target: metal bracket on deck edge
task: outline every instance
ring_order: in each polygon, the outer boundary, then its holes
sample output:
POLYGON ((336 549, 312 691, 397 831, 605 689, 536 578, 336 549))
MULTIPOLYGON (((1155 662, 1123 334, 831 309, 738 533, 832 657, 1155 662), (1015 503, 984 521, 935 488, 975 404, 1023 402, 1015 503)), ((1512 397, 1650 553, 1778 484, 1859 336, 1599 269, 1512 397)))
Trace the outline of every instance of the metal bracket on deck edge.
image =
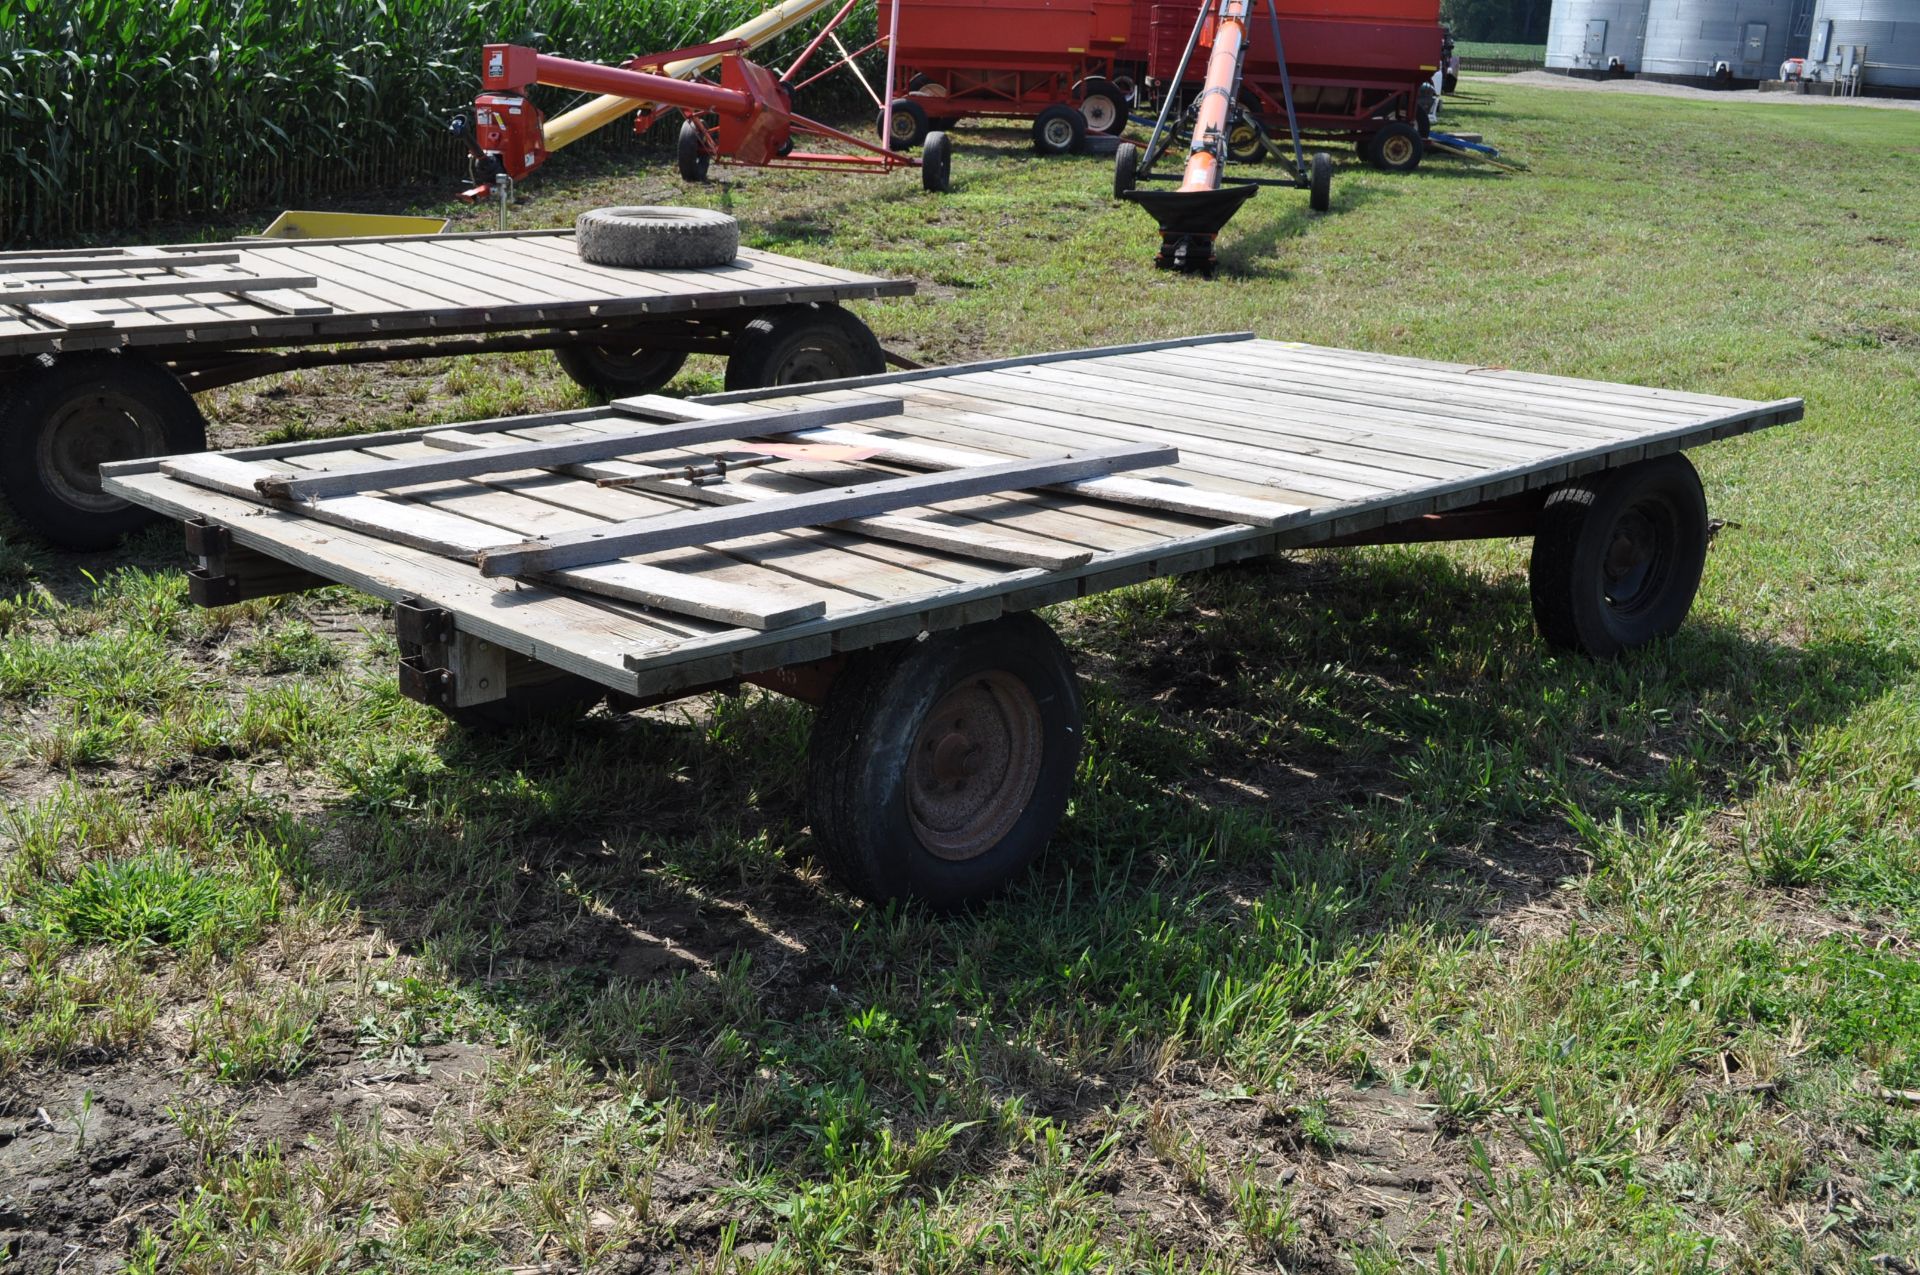
POLYGON ((229 606, 255 598, 326 587, 331 581, 263 553, 233 543, 231 531, 199 516, 184 521, 186 552, 198 562, 187 570, 190 601, 201 607, 229 606))
POLYGON ((509 678, 507 652, 495 644, 459 630, 452 613, 408 596, 394 603, 395 632, 400 651, 397 681, 403 696, 444 710, 502 699, 507 694, 509 678))

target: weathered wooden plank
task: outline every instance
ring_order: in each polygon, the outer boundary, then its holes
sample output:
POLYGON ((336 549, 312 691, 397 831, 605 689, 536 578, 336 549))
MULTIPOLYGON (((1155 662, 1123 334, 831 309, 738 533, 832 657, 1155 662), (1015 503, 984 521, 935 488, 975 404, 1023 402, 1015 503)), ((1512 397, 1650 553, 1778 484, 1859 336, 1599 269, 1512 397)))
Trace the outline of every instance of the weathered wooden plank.
MULTIPOLYGON (((1172 478, 1147 479, 1111 476, 1050 485, 1051 490, 1157 511, 1229 523, 1269 527, 1289 521, 1318 499, 1279 499, 1285 493, 1261 491, 1255 484, 1236 484, 1224 491, 1219 482, 1210 487, 1172 478)), ((897 436, 903 430, 893 429, 887 434, 859 432, 828 427, 794 436, 804 441, 862 447, 883 446, 886 461, 909 466, 939 469, 1000 462, 1008 458, 1032 455, 1030 445, 1010 447, 993 439, 980 440, 977 447, 958 447, 897 436)), ((852 380, 757 391, 763 398, 800 407, 817 395, 840 401, 873 401, 852 380)), ((617 400, 609 406, 638 413, 704 412, 709 419, 723 419, 715 414, 728 408, 717 400, 733 396, 703 396, 689 401, 648 396, 617 400)), ((903 421, 902 425, 918 432, 922 427, 903 421)), ((956 430, 954 437, 972 439, 956 430)))
POLYGON ((882 481, 843 491, 771 499, 764 502, 643 519, 595 533, 553 537, 545 542, 483 552, 478 559, 483 576, 521 575, 686 545, 717 542, 738 536, 888 512, 946 498, 1072 481, 1128 469, 1171 463, 1178 455, 1171 447, 1139 446, 1107 449, 1048 460, 1024 461, 882 481))
MULTIPOLYGON (((978 525, 956 526, 922 517, 880 516, 841 520, 821 525, 882 540, 948 552, 1009 565, 1060 570, 1086 562, 1092 550, 1059 545, 1036 536, 1002 534, 978 525)), ((593 481, 616 479, 637 489, 678 496, 700 504, 730 505, 782 495, 750 481, 696 486, 665 471, 630 462, 610 461, 557 467, 556 472, 593 481)), ((469 450, 495 445, 490 439, 465 435, 439 435, 425 441, 450 450, 469 450)))
POLYGON ((312 275, 253 276, 242 273, 222 278, 161 277, 99 283, 91 282, 0 288, 0 304, 17 306, 76 301, 111 301, 140 296, 186 295, 198 293, 229 293, 241 290, 264 290, 312 287, 319 281, 312 275))
POLYGON ((166 256, 136 255, 117 250, 110 250, 83 256, 48 255, 0 256, 0 273, 17 274, 44 272, 65 272, 69 273, 145 269, 177 269, 193 266, 234 265, 241 260, 239 252, 210 252, 182 253, 166 256))
MULTIPOLYGON (((637 563, 610 563, 606 569, 580 573, 567 570, 542 571, 540 578, 550 583, 639 602, 702 619, 754 629, 772 629, 816 618, 826 609, 819 599, 802 599, 773 588, 756 589, 688 576, 637 563)), ((493 548, 519 545, 523 534, 418 503, 347 494, 303 503, 298 511, 317 520, 384 539, 428 553, 471 561, 493 548)), ((261 467, 214 454, 179 457, 162 466, 165 475, 256 503, 266 503, 257 488, 261 467)))
POLYGON ((75 301, 25 305, 26 312, 33 317, 71 331, 111 328, 115 322, 111 317, 103 315, 90 304, 75 301))
POLYGON ((1041 353, 934 368, 929 368, 820 382, 802 387, 761 388, 699 396, 690 402, 715 406, 742 403, 776 394, 803 393, 866 388, 960 375, 973 371, 1118 356, 1133 352, 1251 341, 1255 339, 1252 332, 1233 332, 1144 342, 1123 346, 1041 353))
POLYGON ((336 309, 331 304, 311 298, 299 292, 290 290, 276 290, 270 291, 249 290, 235 293, 243 301, 283 315, 297 316, 331 314, 336 309))
POLYGON ((343 471, 306 475, 272 475, 263 479, 262 493, 278 500, 298 500, 527 468, 546 468, 719 440, 790 433, 816 426, 863 420, 899 414, 899 403, 876 402, 808 407, 795 412, 739 414, 718 422, 634 430, 563 443, 524 443, 418 459, 370 464, 343 471))

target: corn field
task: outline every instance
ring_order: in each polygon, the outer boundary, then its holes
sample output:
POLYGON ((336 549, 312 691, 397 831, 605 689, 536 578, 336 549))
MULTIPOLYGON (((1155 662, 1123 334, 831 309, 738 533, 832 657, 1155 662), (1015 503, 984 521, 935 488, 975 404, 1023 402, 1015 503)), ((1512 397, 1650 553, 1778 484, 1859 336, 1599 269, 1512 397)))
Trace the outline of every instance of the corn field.
MULTIPOLYGON (((759 0, 163 0, 0 0, 0 243, 47 243, 121 232, 144 223, 256 209, 422 180, 456 181, 465 152, 446 132, 446 120, 477 92, 480 47, 506 40, 585 60, 607 61, 708 40, 764 6, 759 0)), ((601 135, 615 141, 628 130, 615 127, 601 135)))

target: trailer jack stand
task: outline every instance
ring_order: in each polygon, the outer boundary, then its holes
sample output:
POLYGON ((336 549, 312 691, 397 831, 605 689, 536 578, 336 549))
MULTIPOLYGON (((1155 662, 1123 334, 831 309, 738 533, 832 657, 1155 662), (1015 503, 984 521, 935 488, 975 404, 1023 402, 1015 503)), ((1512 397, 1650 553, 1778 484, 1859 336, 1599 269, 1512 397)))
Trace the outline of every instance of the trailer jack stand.
POLYGON ((1147 211, 1158 222, 1163 240, 1154 264, 1159 268, 1211 276, 1217 260, 1214 250, 1215 237, 1246 201, 1259 192, 1257 186, 1234 184, 1209 190, 1133 191, 1126 196, 1147 211))

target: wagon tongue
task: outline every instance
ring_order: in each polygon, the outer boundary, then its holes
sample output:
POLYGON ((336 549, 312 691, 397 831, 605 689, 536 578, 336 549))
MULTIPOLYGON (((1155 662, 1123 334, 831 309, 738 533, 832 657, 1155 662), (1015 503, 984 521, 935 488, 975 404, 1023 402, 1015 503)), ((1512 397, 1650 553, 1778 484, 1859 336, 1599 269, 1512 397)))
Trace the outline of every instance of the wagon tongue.
POLYGON ((1257 186, 1233 184, 1213 189, 1189 190, 1134 190, 1126 196, 1146 210, 1159 224, 1163 240, 1155 263, 1159 268, 1211 275, 1215 264, 1214 238, 1245 202, 1259 191, 1257 186))

